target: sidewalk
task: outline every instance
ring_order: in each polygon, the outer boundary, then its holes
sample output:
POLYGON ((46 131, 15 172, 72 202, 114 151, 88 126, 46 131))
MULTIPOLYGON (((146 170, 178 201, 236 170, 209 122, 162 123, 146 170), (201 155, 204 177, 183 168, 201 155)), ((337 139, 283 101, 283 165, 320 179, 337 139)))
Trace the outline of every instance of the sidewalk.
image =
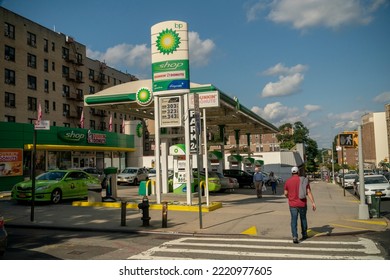
MULTIPOLYGON (((127 232, 132 233, 141 232, 192 235, 202 234, 215 235, 248 235, 267 238, 291 238, 290 227, 290 215, 286 199, 282 194, 282 187, 278 186, 278 195, 272 195, 269 189, 261 199, 256 198, 254 189, 239 189, 232 193, 225 193, 211 194, 210 200, 215 207, 204 208, 200 216, 197 197, 192 200, 195 205, 189 208, 182 204, 187 200, 185 196, 162 195, 162 201, 175 202, 168 205, 167 228, 162 228, 162 214, 161 205, 155 205, 153 196, 150 196, 150 226, 144 227, 141 219, 142 215, 137 206, 142 199, 138 192, 138 187, 132 186, 119 186, 118 191, 118 200, 130 201, 127 205, 126 211, 125 226, 122 219, 121 203, 98 203, 78 201, 71 203, 62 203, 58 205, 46 204, 39 204, 34 207, 34 221, 31 223, 31 206, 27 204, 17 204, 6 196, 0 194, 0 214, 6 219, 6 227, 28 227, 51 228, 116 232, 127 232)), ((345 197, 340 186, 314 180, 311 184, 318 211, 312 212, 310 202, 308 212, 309 236, 354 234, 371 231, 384 231, 390 229, 389 222, 386 218, 378 218, 366 220, 358 220, 359 201, 347 191, 345 197)))

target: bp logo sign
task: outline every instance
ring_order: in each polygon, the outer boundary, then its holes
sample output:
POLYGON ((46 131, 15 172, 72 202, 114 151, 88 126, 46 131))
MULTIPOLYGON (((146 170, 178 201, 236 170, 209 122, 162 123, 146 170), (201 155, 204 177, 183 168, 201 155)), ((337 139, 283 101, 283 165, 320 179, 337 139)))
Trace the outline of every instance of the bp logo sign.
POLYGON ((143 127, 142 123, 138 123, 138 125, 136 127, 136 134, 138 137, 142 137, 143 135, 143 127))
POLYGON ((180 38, 178 34, 175 30, 169 29, 168 28, 159 33, 159 34, 157 38, 156 43, 157 48, 162 54, 167 55, 176 51, 180 44, 180 38))
POLYGON ((139 89, 136 94, 136 101, 139 105, 144 106, 148 105, 151 103, 152 99, 152 94, 150 90, 147 88, 143 87, 139 89))

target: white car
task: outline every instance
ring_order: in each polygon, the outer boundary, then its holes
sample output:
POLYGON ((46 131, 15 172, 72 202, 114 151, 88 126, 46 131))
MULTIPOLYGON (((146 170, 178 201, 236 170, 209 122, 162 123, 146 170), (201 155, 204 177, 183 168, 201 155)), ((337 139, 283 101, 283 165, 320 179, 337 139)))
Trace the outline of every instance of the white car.
POLYGON ((222 173, 218 172, 209 172, 211 173, 213 177, 218 177, 220 181, 221 185, 221 187, 220 191, 223 192, 227 190, 234 191, 234 189, 238 189, 239 187, 238 179, 230 177, 225 177, 222 173))
MULTIPOLYGON (((365 177, 364 175, 365 192, 365 196, 375 195, 377 192, 381 192, 382 194, 381 198, 390 198, 390 186, 389 182, 384 175, 366 175, 365 177)), ((354 189, 355 194, 360 196, 359 191, 360 186, 359 181, 359 177, 355 180, 354 189)))
POLYGON ((142 167, 127 167, 121 171, 117 176, 117 183, 118 185, 126 183, 126 184, 130 184, 137 185, 142 181, 144 181, 148 180, 148 173, 146 169, 142 167))
POLYGON ((347 188, 352 188, 354 187, 354 183, 355 181, 358 177, 358 175, 356 174, 345 174, 344 177, 344 187, 347 188))

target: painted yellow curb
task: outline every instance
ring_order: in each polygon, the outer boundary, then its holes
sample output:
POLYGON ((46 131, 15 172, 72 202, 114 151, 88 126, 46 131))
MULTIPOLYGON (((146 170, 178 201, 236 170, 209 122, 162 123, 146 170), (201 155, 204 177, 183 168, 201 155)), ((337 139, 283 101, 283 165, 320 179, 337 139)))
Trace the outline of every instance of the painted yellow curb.
MULTIPOLYGON (((98 207, 117 208, 121 208, 121 202, 98 202, 78 201, 74 201, 71 206, 94 207, 98 207)), ((175 211, 199 212, 199 205, 183 205, 169 204, 168 202, 168 210, 175 211)), ((213 202, 208 206, 202 204, 202 212, 210 212, 218 209, 222 207, 222 202, 213 202)), ((149 209, 154 210, 162 210, 163 204, 151 204, 149 209)), ((132 209, 138 209, 138 203, 127 203, 125 208, 132 209)))
POLYGON ((355 219, 351 220, 347 220, 350 221, 360 223, 370 224, 375 225, 381 225, 386 226, 387 224, 388 223, 384 220, 360 220, 355 219))

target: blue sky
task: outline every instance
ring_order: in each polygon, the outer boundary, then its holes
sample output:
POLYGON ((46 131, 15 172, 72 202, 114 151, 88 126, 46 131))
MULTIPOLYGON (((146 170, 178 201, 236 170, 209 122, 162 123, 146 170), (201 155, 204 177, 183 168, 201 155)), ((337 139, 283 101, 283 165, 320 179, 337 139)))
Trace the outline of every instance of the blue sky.
POLYGON ((362 115, 368 112, 383 112, 385 104, 390 103, 390 0, 198 0, 194 1, 172 0, 122 0, 102 1, 2 0, 0 5, 46 27, 71 36, 87 47, 89 57, 104 61, 110 66, 135 75, 140 79, 151 78, 150 53, 150 27, 159 22, 169 20, 180 20, 188 23, 190 43, 190 80, 196 83, 211 83, 230 96, 236 96, 242 104, 276 126, 289 122, 301 121, 310 131, 310 137, 317 141, 319 147, 331 147, 333 137, 344 130, 356 129, 362 115))

